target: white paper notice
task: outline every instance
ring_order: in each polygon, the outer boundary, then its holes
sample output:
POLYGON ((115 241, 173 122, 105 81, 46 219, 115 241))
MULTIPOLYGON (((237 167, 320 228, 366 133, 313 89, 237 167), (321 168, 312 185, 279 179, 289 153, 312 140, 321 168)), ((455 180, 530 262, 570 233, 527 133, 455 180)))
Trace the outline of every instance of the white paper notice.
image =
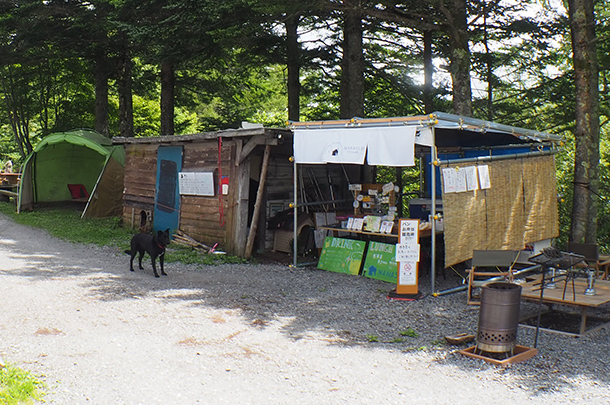
POLYGON ((349 217, 348 220, 347 225, 347 229, 353 229, 354 222, 354 218, 353 217, 349 217))
POLYGON ((353 226, 352 228, 353 230, 362 231, 364 223, 364 218, 354 218, 353 226))
POLYGON ((418 230, 419 232, 418 224, 418 220, 400 220, 400 227, 399 242, 400 244, 417 243, 418 241, 418 230))
POLYGON ((466 170, 463 168, 459 168, 457 171, 456 188, 456 192, 465 192, 469 189, 467 187, 466 174, 466 170))
POLYGON ((411 262, 401 262, 399 265, 398 281, 397 284, 402 285, 415 285, 417 282, 417 263, 411 262))
POLYGON ((479 187, 478 179, 478 175, 476 166, 470 166, 464 168, 466 174, 467 190, 469 191, 473 191, 478 189, 479 187))
POLYGON ((487 189, 491 188, 489 172, 489 167, 486 165, 480 165, 478 166, 478 170, 480 185, 481 189, 487 189))
POLYGON ((381 227, 380 229, 380 233, 390 234, 392 231, 394 223, 393 221, 382 221, 381 227))
POLYGON ((180 172, 178 180, 179 182, 179 191, 181 195, 190 195, 211 196, 215 196, 214 177, 214 172, 180 172))
POLYGON ((443 168, 442 170, 444 190, 444 193, 455 193, 457 189, 457 171, 452 168, 443 168))
POLYGON ((420 245, 416 243, 410 243, 404 244, 396 244, 396 262, 420 262, 420 245))

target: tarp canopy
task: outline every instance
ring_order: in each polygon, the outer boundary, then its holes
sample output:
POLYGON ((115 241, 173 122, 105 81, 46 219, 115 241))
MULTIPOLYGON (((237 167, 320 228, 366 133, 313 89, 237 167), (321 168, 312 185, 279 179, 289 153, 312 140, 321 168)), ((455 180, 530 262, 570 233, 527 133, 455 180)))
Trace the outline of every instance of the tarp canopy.
POLYGON ((399 166, 414 166, 414 148, 416 128, 412 127, 389 127, 387 128, 343 128, 321 129, 294 129, 294 150, 296 162, 300 164, 321 164, 325 163, 364 164, 366 155, 368 165, 399 166))
POLYGON ((562 136, 470 118, 438 112, 425 116, 379 118, 308 122, 293 122, 294 136, 294 155, 297 164, 320 164, 329 163, 362 164, 381 166, 413 166, 415 145, 434 147, 452 151, 485 147, 510 146, 516 147, 530 144, 541 145, 560 144, 563 140, 562 136))
POLYGON ((125 155, 123 146, 113 146, 111 140, 92 130, 74 130, 69 132, 54 133, 47 136, 37 145, 24 163, 19 195, 18 210, 32 209, 35 204, 79 200, 88 202, 82 215, 99 217, 119 215, 122 208, 122 196, 125 155), (69 184, 74 190, 74 186, 84 186, 86 193, 76 196, 71 192, 69 184))

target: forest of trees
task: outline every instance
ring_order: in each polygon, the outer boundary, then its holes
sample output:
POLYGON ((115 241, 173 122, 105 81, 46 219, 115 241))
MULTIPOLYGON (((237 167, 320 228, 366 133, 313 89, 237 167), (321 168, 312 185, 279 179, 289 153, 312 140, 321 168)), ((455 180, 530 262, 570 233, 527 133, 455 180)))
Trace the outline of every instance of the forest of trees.
POLYGON ((285 126, 286 121, 367 117, 402 116, 442 111, 560 134, 568 140, 564 152, 557 157, 559 188, 565 202, 560 205, 563 238, 610 247, 610 219, 607 157, 608 109, 607 95, 610 46, 606 1, 580 0, 422 0, 418 1, 314 0, 224 0, 1 0, 0 5, 0 163, 9 159, 19 164, 43 136, 56 131, 90 127, 107 136, 149 136, 179 134, 238 127, 242 121, 260 122, 268 126, 285 126))

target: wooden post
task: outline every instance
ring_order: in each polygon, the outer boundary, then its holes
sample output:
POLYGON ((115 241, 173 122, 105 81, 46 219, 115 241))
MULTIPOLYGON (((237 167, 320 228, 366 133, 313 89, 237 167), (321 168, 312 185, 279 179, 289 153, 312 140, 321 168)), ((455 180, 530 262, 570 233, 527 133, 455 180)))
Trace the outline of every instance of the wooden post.
POLYGON ((257 192, 253 215, 245 250, 244 256, 247 260, 251 256, 259 218, 263 196, 264 187, 265 186, 270 150, 271 145, 266 145, 264 153, 259 184, 257 192))

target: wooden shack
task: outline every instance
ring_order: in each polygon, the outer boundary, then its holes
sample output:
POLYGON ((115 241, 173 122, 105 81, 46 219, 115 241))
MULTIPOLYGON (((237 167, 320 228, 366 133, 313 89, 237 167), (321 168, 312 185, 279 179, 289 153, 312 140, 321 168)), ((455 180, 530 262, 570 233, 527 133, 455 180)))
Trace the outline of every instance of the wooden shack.
POLYGON ((171 229, 173 233, 180 232, 208 246, 217 245, 218 249, 234 255, 243 256, 245 252, 253 217, 257 225, 255 251, 268 245, 273 235, 266 232, 266 222, 271 204, 275 203, 274 210, 282 203, 281 209, 287 208, 292 198, 292 164, 289 159, 292 155, 292 131, 259 127, 192 134, 141 138, 113 137, 113 143, 124 146, 126 155, 122 215, 123 222, 133 228, 171 229), (259 207, 255 210, 259 187, 263 183, 259 207))

